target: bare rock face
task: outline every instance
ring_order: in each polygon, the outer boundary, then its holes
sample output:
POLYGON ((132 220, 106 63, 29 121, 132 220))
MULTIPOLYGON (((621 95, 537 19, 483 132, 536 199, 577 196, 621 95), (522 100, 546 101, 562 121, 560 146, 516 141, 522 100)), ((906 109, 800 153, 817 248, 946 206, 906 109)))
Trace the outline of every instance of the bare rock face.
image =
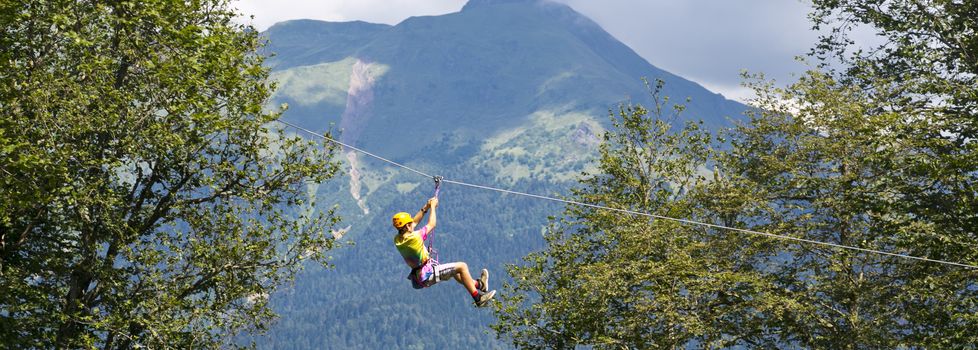
MULTIPOLYGON (((348 90, 346 108, 341 117, 340 127, 342 131, 342 140, 347 144, 354 144, 370 117, 372 103, 374 99, 373 86, 376 78, 370 74, 370 63, 357 59, 352 68, 348 90)), ((369 214, 369 209, 365 202, 365 198, 361 196, 361 174, 359 169, 358 154, 351 150, 346 150, 346 157, 350 166, 350 194, 356 200, 364 215, 369 214)))

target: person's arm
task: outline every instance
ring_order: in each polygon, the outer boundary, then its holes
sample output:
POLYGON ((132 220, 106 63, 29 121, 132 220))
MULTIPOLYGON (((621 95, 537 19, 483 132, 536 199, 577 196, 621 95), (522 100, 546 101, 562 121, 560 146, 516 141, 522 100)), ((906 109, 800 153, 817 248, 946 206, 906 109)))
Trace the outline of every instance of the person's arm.
POLYGON ((422 220, 425 213, 429 210, 430 206, 430 199, 429 202, 425 204, 425 206, 419 210, 413 218, 415 225, 419 224, 421 220, 422 220))
POLYGON ((430 209, 430 214, 427 225, 425 226, 428 232, 430 232, 435 229, 436 223, 436 209, 438 205, 438 198, 433 198, 428 201, 428 206, 430 209))

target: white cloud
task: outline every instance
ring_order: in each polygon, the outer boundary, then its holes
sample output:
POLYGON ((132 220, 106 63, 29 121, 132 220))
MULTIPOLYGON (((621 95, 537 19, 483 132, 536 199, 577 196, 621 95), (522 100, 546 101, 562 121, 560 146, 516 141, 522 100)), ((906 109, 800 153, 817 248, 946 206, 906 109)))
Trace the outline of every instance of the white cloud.
POLYGON ((623 0, 604 0, 599 2, 587 0, 555 0, 566 4, 596 21, 606 30, 655 66, 697 82, 731 99, 742 100, 753 95, 749 89, 740 86, 740 71, 760 72, 783 83, 794 80, 790 73, 802 71, 805 67, 794 60, 795 56, 804 55, 817 39, 817 34, 811 31, 806 17, 811 5, 808 0, 762 0, 740 1, 718 0, 680 1, 655 0, 651 1, 623 0))
POLYGON ((737 101, 745 104, 752 98, 757 96, 752 89, 742 86, 738 83, 738 84, 723 85, 707 83, 699 83, 708 90, 722 95, 727 99, 737 101))

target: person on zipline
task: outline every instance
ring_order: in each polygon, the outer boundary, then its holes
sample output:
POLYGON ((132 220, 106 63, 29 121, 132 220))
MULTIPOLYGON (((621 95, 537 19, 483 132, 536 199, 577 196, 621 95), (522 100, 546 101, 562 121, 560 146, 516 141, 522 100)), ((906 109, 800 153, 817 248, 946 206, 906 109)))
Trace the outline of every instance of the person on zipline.
POLYGON ((493 297, 496 291, 488 289, 488 269, 482 269, 480 278, 474 281, 465 262, 440 263, 429 255, 429 251, 423 243, 436 226, 436 210, 439 200, 435 197, 428 200, 422 209, 413 216, 405 212, 399 212, 392 217, 393 225, 398 231, 393 240, 396 247, 407 265, 412 269, 408 277, 415 289, 420 289, 431 286, 438 282, 450 279, 454 279, 464 287, 472 297, 476 306, 485 307, 493 297), (415 232, 414 228, 430 210, 427 224, 415 232))

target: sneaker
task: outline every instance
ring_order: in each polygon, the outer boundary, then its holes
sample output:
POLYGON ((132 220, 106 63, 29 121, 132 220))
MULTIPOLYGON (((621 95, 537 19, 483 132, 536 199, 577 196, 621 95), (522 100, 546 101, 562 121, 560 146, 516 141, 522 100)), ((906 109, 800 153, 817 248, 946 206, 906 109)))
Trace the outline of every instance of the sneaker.
POLYGON ((482 269, 480 278, 479 279, 481 289, 479 289, 483 292, 488 292, 489 289, 488 284, 489 273, 487 269, 482 269))
POLYGON ((483 307, 487 306, 489 302, 494 296, 496 292, 497 291, 493 290, 492 291, 481 293, 475 302, 475 306, 478 307, 483 307))

